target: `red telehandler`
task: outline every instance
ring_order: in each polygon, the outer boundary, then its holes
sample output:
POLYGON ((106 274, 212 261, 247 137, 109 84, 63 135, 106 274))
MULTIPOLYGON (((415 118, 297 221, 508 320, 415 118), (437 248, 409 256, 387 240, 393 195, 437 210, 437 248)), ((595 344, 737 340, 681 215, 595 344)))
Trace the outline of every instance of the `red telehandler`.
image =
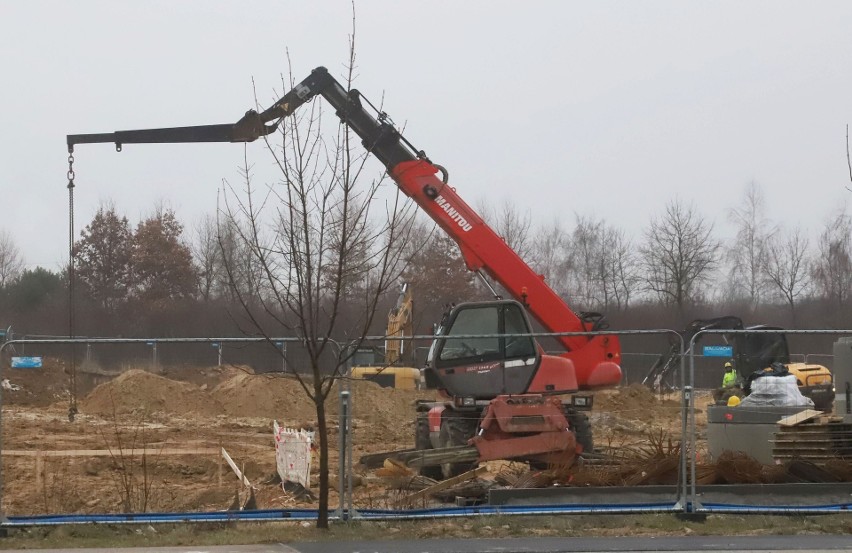
POLYGON ((129 143, 251 142, 276 130, 279 121, 319 95, 335 109, 337 116, 360 137, 365 148, 384 164, 391 178, 458 244, 469 270, 488 275, 510 293, 515 300, 498 300, 460 304, 445 315, 430 349, 424 376, 426 386, 439 389, 447 401, 418 404, 415 449, 396 456, 432 475, 448 477, 468 468, 474 462, 501 459, 518 459, 540 464, 571 464, 579 452, 593 449, 590 425, 584 411, 591 407, 590 396, 559 397, 578 392, 617 385, 621 379, 619 340, 613 335, 562 336, 557 339, 564 351, 549 355, 529 334, 533 333, 528 313, 549 333, 596 332, 608 328, 602 315, 594 313, 576 314, 461 198, 448 183, 448 173, 405 139, 384 113, 377 110, 355 90, 347 90, 321 66, 264 112, 249 111, 235 124, 120 131, 113 133, 70 135, 66 138, 70 153, 78 143, 115 143, 117 150, 129 143))

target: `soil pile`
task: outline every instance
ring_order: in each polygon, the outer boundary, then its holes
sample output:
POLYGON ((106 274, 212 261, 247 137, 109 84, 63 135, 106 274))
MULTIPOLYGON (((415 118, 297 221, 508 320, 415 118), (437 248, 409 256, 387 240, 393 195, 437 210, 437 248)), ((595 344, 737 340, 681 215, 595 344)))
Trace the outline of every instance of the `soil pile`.
POLYGON ((297 380, 281 376, 248 374, 241 371, 212 389, 211 395, 223 408, 222 412, 231 416, 244 417, 257 417, 287 421, 315 420, 315 410, 313 404, 297 380))
MULTIPOLYGON (((306 424, 313 424, 316 418, 314 405, 298 381, 281 375, 257 375, 237 370, 219 376, 227 378, 211 389, 205 383, 200 386, 183 380, 174 380, 145 371, 133 369, 94 389, 81 403, 85 412, 108 416, 117 413, 145 412, 208 416, 225 415, 233 417, 262 418, 306 424)), ((412 431, 415 400, 423 398, 434 399, 434 393, 383 388, 373 382, 351 381, 353 419, 362 423, 360 432, 370 434, 364 439, 375 439, 384 442, 402 438, 407 441, 412 431)), ((339 414, 338 383, 329 394, 327 404, 328 421, 335 422, 339 414)))
MULTIPOLYGON (((415 402, 419 399, 435 400, 436 396, 435 391, 421 391, 384 388, 373 382, 354 380, 349 383, 352 397, 353 419, 367 423, 360 427, 356 426, 356 438, 373 442, 404 442, 413 441, 414 432, 415 402)), ((339 414, 338 383, 329 395, 327 406, 330 415, 336 418, 339 414)))
MULTIPOLYGON (((50 357, 43 357, 43 367, 35 369, 17 369, 7 368, 8 361, 4 361, 4 366, 1 379, 9 381, 3 388, 3 403, 7 405, 18 405, 44 407, 60 402, 67 402, 69 398, 69 371, 64 360, 50 357)), ((85 363, 78 363, 77 368, 77 391, 79 395, 84 395, 90 391, 98 384, 108 379, 86 371, 85 363)))
MULTIPOLYGON (((281 421, 296 421, 303 424, 313 424, 316 419, 314 405, 297 380, 279 375, 254 375, 240 373, 212 389, 211 396, 221 404, 226 414, 233 416, 267 418, 281 421)), ((406 441, 413 435, 414 406, 415 400, 423 398, 434 399, 434 393, 384 388, 372 382, 351 381, 353 418, 356 422, 355 427, 358 438, 372 441, 387 442, 399 439, 406 441)), ((334 425, 339 415, 339 382, 330 391, 326 404, 328 420, 334 425)))
POLYGON ((201 415, 214 416, 223 413, 222 405, 214 398, 193 384, 168 379, 142 370, 132 369, 109 381, 96 387, 81 403, 82 411, 107 416, 137 412, 156 413, 160 412, 181 415, 201 415))
POLYGON ((669 398, 662 398, 640 384, 631 385, 595 393, 594 406, 591 416, 595 433, 600 444, 603 437, 612 435, 633 436, 647 434, 661 429, 670 433, 678 433, 680 429, 679 417, 681 407, 677 400, 669 398))
POLYGON ((660 398, 647 388, 638 383, 597 393, 594 402, 594 410, 617 414, 626 418, 652 419, 661 417, 666 419, 670 418, 673 410, 677 411, 680 407, 679 402, 673 399, 660 398))
POLYGON ((221 383, 230 379, 239 374, 254 374, 253 370, 250 366, 244 365, 229 365, 209 367, 188 365, 164 367, 159 374, 173 380, 188 382, 207 390, 211 390, 221 383))
POLYGON ((69 377, 65 372, 65 364, 60 360, 49 358, 43 358, 43 368, 33 369, 4 369, 2 377, 8 382, 2 391, 4 404, 13 405, 46 406, 61 400, 67 400, 69 377))

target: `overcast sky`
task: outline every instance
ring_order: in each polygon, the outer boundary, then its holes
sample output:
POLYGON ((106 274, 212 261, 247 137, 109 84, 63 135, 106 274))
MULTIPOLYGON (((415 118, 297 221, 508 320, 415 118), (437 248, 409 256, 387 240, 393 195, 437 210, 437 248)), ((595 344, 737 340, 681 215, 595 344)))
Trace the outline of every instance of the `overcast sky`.
MULTIPOLYGON (((726 235, 726 212, 740 200, 747 182, 756 181, 764 191, 770 218, 814 229, 849 196, 844 126, 852 120, 852 2, 706 1, 541 2, 361 0, 357 5, 358 88, 370 99, 385 98, 385 108, 397 123, 405 123, 407 137, 450 171, 451 182, 468 203, 511 201, 540 221, 561 217, 569 227, 576 213, 599 216, 635 235, 674 196, 692 203, 726 235)), ((340 77, 346 57, 352 10, 348 1, 24 1, 0 0, 0 58, 1 63, 0 227, 12 233, 29 265, 57 269, 67 257, 66 134, 233 122, 253 105, 253 79, 263 106, 276 98, 288 48, 299 79, 321 64, 340 77)), ((134 222, 165 200, 188 225, 214 210, 222 179, 236 180, 244 147, 230 144, 160 146, 130 145, 117 154, 112 145, 81 145, 76 150, 77 232, 90 221, 99 203, 110 200, 134 222)), ((247 149, 261 176, 270 168, 271 160, 258 142, 247 149)))

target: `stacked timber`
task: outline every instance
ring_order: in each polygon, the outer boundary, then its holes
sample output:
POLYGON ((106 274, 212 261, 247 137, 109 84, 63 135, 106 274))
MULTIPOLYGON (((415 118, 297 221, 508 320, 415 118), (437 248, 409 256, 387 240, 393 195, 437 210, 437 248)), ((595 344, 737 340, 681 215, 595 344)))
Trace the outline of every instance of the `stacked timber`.
POLYGON ((777 462, 783 462, 795 459, 805 460, 820 464, 837 459, 852 459, 852 423, 847 423, 838 417, 830 417, 820 416, 810 420, 787 425, 780 421, 773 443, 773 456, 777 462))

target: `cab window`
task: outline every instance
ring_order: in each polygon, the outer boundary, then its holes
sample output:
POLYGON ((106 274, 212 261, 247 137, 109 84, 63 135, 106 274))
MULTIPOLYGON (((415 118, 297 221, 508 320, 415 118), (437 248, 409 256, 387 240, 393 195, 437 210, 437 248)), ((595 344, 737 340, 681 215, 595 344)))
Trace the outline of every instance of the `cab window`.
POLYGON ((499 310, 492 306, 484 306, 486 307, 465 309, 458 313, 450 329, 440 354, 440 360, 446 360, 475 357, 499 355, 500 345, 498 338, 467 338, 451 339, 452 336, 479 334, 499 334, 499 310))
MULTIPOLYGON (((515 337, 509 336, 505 338, 505 356, 507 359, 516 358, 527 358, 535 356, 535 347, 533 337, 515 337)), ((506 305, 504 308, 504 334, 526 334, 530 333, 526 320, 518 305, 506 305)))

